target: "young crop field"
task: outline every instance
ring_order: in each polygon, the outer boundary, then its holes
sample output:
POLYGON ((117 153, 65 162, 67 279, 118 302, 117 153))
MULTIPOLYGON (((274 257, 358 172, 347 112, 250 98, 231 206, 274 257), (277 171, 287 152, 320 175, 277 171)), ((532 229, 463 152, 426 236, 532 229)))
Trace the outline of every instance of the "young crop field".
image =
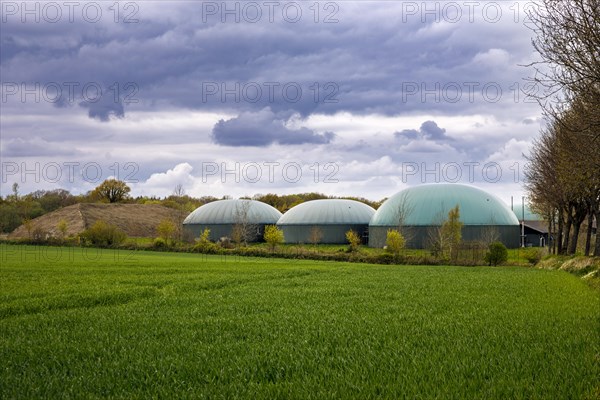
POLYGON ((253 399, 398 398, 598 399, 600 395, 600 293, 566 272, 517 267, 464 267, 379 265, 144 252, 70 248, 0 245, 0 398, 107 398, 249 398, 253 399))

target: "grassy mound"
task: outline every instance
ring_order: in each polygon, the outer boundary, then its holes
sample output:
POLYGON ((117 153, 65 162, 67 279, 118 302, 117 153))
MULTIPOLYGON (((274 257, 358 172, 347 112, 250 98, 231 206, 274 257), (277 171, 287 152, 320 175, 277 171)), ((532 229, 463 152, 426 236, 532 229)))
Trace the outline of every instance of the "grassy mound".
POLYGON ((537 267, 542 269, 557 270, 563 270, 583 278, 585 280, 592 286, 600 289, 600 258, 596 257, 591 257, 577 256, 573 257, 561 256, 549 256, 541 260, 537 265, 537 267))

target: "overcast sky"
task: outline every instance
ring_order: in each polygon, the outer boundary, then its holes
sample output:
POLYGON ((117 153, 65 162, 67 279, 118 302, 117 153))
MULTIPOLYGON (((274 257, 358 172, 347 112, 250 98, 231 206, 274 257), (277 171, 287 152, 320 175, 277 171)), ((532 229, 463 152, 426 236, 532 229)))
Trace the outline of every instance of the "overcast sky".
POLYGON ((18 182, 23 193, 38 189, 66 188, 77 194, 92 189, 111 175, 127 181, 134 195, 168 196, 179 183, 189 195, 240 196, 261 193, 294 193, 316 191, 332 195, 352 195, 378 200, 409 186, 427 182, 460 182, 482 187, 509 203, 511 195, 521 199, 524 154, 542 124, 540 108, 524 95, 531 70, 523 66, 535 59, 526 17, 526 1, 395 2, 385 1, 289 2, 179 2, 175 1, 30 3, 2 1, 0 70, 2 82, 1 125, 2 195, 7 195, 13 182, 18 182))

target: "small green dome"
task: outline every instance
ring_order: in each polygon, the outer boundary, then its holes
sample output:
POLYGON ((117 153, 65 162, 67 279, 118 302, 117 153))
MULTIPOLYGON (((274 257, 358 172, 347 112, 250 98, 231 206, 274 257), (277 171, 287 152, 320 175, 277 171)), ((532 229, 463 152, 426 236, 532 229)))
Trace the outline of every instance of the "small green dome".
POLYGON ((375 213, 374 209, 366 204, 357 201, 344 199, 321 199, 304 202, 293 207, 284 214, 278 221, 278 225, 336 225, 359 224, 367 225, 375 213))
POLYGON ((265 203, 258 201, 241 199, 239 200, 221 200, 205 204, 199 207, 186 217, 183 223, 184 225, 195 224, 209 225, 214 224, 232 224, 239 223, 240 215, 246 214, 245 222, 252 224, 275 224, 282 215, 277 209, 265 203))
POLYGON ((447 217, 449 210, 458 205, 460 209, 460 219, 464 225, 519 225, 519 221, 509 207, 496 197, 480 189, 470 186, 459 184, 428 184, 409 188, 397 193, 384 202, 370 221, 370 226, 397 226, 399 219, 399 209, 405 209, 405 215, 404 226, 431 226, 440 225, 447 217))

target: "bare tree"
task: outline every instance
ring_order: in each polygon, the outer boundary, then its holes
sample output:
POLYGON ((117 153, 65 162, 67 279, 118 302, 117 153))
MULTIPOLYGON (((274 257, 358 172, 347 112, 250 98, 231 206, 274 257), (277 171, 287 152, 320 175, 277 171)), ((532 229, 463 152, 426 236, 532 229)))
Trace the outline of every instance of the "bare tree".
POLYGON ((499 241, 500 237, 500 234, 496 226, 496 220, 494 215, 492 215, 489 220, 487 226, 483 229, 481 239, 482 244, 487 248, 488 248, 490 244, 494 242, 499 241))
POLYGON ((321 229, 317 226, 313 226, 310 231, 309 234, 309 242, 314 245, 316 246, 321 240, 323 236, 323 233, 321 229))
POLYGON ((534 68, 534 75, 531 79, 535 84, 544 89, 537 97, 549 114, 556 117, 556 113, 569 108, 574 98, 583 99, 591 106, 585 110, 587 126, 597 128, 585 133, 591 138, 600 139, 600 117, 597 112, 600 105, 600 0, 539 0, 536 7, 530 8, 529 17, 532 22, 531 27, 536 36, 532 44, 542 59, 530 65, 534 68))
POLYGON ((442 225, 444 221, 444 217, 443 204, 441 209, 437 212, 432 222, 432 226, 428 228, 427 236, 428 234, 426 246, 431 252, 433 256, 438 257, 444 257, 444 251, 447 247, 446 241, 442 231, 442 225))
POLYGON ((184 188, 182 184, 180 183, 176 185, 173 191, 173 195, 177 197, 183 197, 186 193, 184 188))
POLYGON ((459 248, 462 240, 462 228, 463 224, 460 220, 460 210, 458 205, 449 210, 446 216, 444 216, 444 206, 442 205, 440 210, 436 215, 434 225, 428 229, 428 246, 434 256, 444 258, 450 258, 453 260, 457 260, 459 248))
POLYGON ((243 243, 245 245, 249 242, 255 240, 259 234, 258 230, 259 226, 251 222, 249 211, 252 204, 250 200, 241 200, 236 206, 234 217, 234 224, 232 234, 233 241, 237 244, 243 243))
POLYGON ((414 204, 411 204, 410 197, 408 193, 402 193, 395 211, 395 216, 394 220, 398 223, 396 229, 402 236, 404 238, 407 245, 411 243, 414 238, 414 233, 410 226, 407 225, 407 221, 414 211, 414 204))
MULTIPOLYGON (((571 108, 563 112, 551 121, 534 143, 528 158, 530 163, 526 173, 526 188, 529 192, 531 202, 534 208, 551 217, 556 216, 556 249, 559 254, 574 254, 577 250, 581 227, 586 218, 591 214, 597 214, 600 207, 600 143, 596 143, 587 139, 582 133, 590 129, 586 121, 587 116, 580 101, 576 101, 571 108)), ((586 237, 586 247, 589 253, 591 234, 586 237)))

